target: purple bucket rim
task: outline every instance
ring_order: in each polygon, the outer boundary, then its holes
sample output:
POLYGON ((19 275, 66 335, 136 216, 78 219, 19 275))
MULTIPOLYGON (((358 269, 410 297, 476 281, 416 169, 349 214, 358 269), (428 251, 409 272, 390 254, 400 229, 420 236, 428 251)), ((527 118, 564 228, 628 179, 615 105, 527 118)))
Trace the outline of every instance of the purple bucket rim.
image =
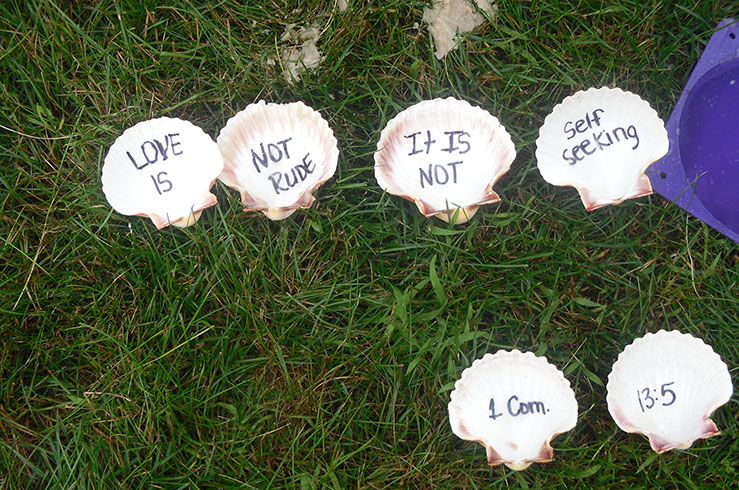
POLYGON ((693 88, 697 86, 703 77, 712 73, 714 69, 725 63, 734 63, 739 57, 739 25, 734 18, 727 18, 720 22, 691 74, 665 127, 670 141, 670 148, 667 155, 650 166, 648 174, 654 190, 667 199, 673 202, 735 242, 739 243, 739 231, 714 216, 692 189, 693 181, 687 177, 680 154, 679 131, 683 110, 693 88))

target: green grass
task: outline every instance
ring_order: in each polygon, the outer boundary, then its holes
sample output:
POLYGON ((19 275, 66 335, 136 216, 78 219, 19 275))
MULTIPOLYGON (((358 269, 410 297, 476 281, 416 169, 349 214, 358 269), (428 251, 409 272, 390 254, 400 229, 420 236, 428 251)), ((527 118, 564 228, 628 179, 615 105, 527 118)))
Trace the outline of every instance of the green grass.
POLYGON ((535 168, 535 140, 544 118, 564 96, 591 86, 617 86, 641 94, 666 120, 718 20, 739 13, 731 1, 629 2, 499 1, 499 16, 466 36, 460 48, 439 62, 422 21, 423 0, 353 1, 353 11, 331 14, 333 1, 257 2, 58 2, 6 1, 0 7, 0 211, 0 488, 603 488, 729 488, 737 479, 737 397, 714 414, 723 435, 696 443, 692 449, 655 455, 643 437, 619 431, 606 409, 604 383, 619 352, 635 338, 664 327, 690 333, 710 343, 736 375, 739 344, 739 251, 737 245, 655 194, 586 214, 574 189, 546 185, 535 168), (237 195, 219 183, 213 189, 220 201, 192 228, 157 230, 144 218, 121 216, 110 209, 101 191, 100 168, 108 147, 125 128, 156 115, 189 119, 215 138, 229 117, 257 99, 280 102, 301 100, 322 112, 336 134, 341 152, 337 174, 319 190, 317 204, 277 224, 241 211, 237 195), (496 115, 514 137, 518 155, 510 172, 495 186, 503 202, 483 208, 468 224, 454 227, 423 218, 411 203, 382 193, 374 179, 372 157, 382 126, 400 110, 420 100, 449 96, 465 99, 496 115), (566 374, 576 393, 580 412, 576 428, 554 440, 555 460, 520 472, 486 465, 483 448, 452 435, 446 409, 453 383, 473 360, 503 347, 542 353, 566 374), (275 64, 282 34, 289 23, 321 25, 322 66, 288 86, 275 64))

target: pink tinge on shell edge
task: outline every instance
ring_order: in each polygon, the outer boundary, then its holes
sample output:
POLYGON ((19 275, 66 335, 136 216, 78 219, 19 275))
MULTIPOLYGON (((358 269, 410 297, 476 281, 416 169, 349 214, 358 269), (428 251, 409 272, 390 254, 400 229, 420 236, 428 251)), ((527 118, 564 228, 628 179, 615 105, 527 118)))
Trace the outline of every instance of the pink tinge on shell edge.
POLYGON ((196 209, 192 209, 189 213, 171 222, 166 216, 163 217, 156 214, 146 214, 144 213, 136 214, 136 216, 148 217, 153 222, 156 227, 160 230, 166 227, 184 219, 189 219, 190 216, 217 204, 217 197, 208 191, 202 202, 202 205, 196 209))
POLYGON ((669 441, 653 434, 649 434, 648 437, 650 444, 653 450, 660 454, 673 449, 686 449, 692 445, 696 441, 700 439, 709 438, 720 434, 721 433, 713 421, 709 417, 705 417, 702 423, 702 427, 700 435, 688 441, 679 442, 669 441))
POLYGON ((689 441, 679 441, 681 442, 670 441, 655 434, 649 433, 645 433, 637 427, 632 424, 622 415, 620 411, 614 408, 610 408, 611 414, 617 425, 623 430, 628 433, 638 433, 646 435, 653 450, 659 454, 676 448, 680 448, 684 449, 690 446, 697 440, 715 436, 721 433, 711 418, 706 415, 703 419, 700 434, 689 441))
POLYGON ((602 207, 613 204, 619 204, 625 200, 652 194, 653 192, 651 184, 646 174, 642 174, 639 179, 635 188, 634 192, 628 194, 622 197, 620 201, 614 203, 612 200, 606 199, 601 199, 593 193, 588 188, 577 188, 583 204, 587 211, 593 211, 602 207))

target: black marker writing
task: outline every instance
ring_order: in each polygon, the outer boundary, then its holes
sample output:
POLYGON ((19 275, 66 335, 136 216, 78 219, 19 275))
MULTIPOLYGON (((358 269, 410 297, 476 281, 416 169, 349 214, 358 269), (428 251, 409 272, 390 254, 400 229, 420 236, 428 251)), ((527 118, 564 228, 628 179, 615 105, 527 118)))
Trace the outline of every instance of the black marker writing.
MULTIPOLYGON (((412 151, 407 155, 412 156, 423 152, 423 150, 417 148, 417 142, 416 137, 422 133, 420 131, 408 135, 404 135, 404 138, 412 140, 412 151)), ((423 143, 426 147, 425 153, 428 154, 432 145, 437 142, 432 138, 430 130, 426 130, 426 139, 423 143)))
POLYGON ((258 153, 253 149, 250 150, 253 164, 258 173, 261 173, 261 169, 259 165, 266 169, 270 163, 278 163, 284 158, 290 159, 287 143, 293 138, 287 138, 273 143, 268 143, 265 148, 265 143, 260 143, 258 153))
POLYGON ((592 133, 591 138, 588 138, 573 146, 563 149, 562 157, 570 165, 574 165, 597 151, 603 150, 617 143, 630 141, 633 143, 632 150, 638 148, 640 141, 636 127, 632 124, 626 128, 621 127, 617 127, 610 131, 606 130, 592 133))
POLYGON ((427 183, 430 186, 435 184, 444 185, 450 182, 450 174, 446 167, 451 167, 451 179, 453 183, 457 183, 457 165, 464 163, 461 161, 446 163, 446 166, 438 164, 428 164, 428 172, 424 172, 424 169, 419 167, 420 179, 420 184, 423 189, 427 183))
POLYGON ((656 403, 660 400, 660 396, 669 400, 670 401, 663 401, 661 406, 671 406, 676 400, 676 395, 674 391, 667 387, 676 383, 673 381, 661 385, 659 393, 656 388, 645 387, 637 390, 637 397, 642 413, 655 407, 656 403))
POLYGON ((444 134, 449 136, 449 146, 446 148, 442 148, 441 151, 451 153, 460 149, 461 148, 455 144, 455 142, 466 147, 463 151, 459 151, 459 154, 465 154, 470 150, 471 146, 468 140, 462 138, 466 136, 469 139, 469 133, 462 131, 457 130, 455 131, 445 131, 444 134))
POLYGON ((598 113, 605 113, 603 109, 598 108, 592 111, 592 120, 591 117, 591 113, 586 113, 585 118, 575 121, 567 121, 564 126, 564 132, 569 135, 567 139, 572 139, 578 133, 583 133, 592 128, 594 122, 596 126, 600 126, 600 118, 598 113))
POLYGON ((178 156, 183 154, 182 148, 178 151, 177 147, 182 144, 174 138, 179 137, 179 133, 170 133, 163 136, 163 141, 156 138, 144 141, 140 147, 140 152, 143 157, 139 164, 130 151, 126 151, 126 155, 137 170, 140 170, 151 164, 153 164, 160 160, 165 161, 171 156, 178 156))
POLYGON ((540 401, 535 401, 523 402, 519 400, 518 396, 514 395, 509 398, 507 405, 507 409, 509 414, 514 417, 524 415, 538 413, 544 414, 548 411, 545 407, 544 403, 540 401))
MULTIPOLYGON (((542 401, 522 401, 517 395, 513 395, 508 398, 506 405, 508 415, 512 417, 517 417, 525 415, 539 414, 544 415, 550 412, 542 401)), ((504 416, 504 414, 495 411, 495 402, 494 398, 490 398, 488 409, 490 412, 489 418, 495 420, 500 417, 504 416)))
MULTIPOLYGON (((464 154, 471 150, 471 144, 469 141, 470 134, 462 130, 443 131, 443 133, 448 141, 448 145, 439 150, 443 152, 450 153, 458 152, 460 154, 464 154)), ((419 136, 423 133, 420 131, 410 134, 402 136, 411 141, 411 151, 406 155, 411 156, 419 154, 430 154, 432 147, 438 142, 434 138, 430 130, 425 130, 425 139, 419 141, 419 136), (425 150, 420 147, 424 146, 425 150)))
POLYGON ((268 178, 272 183, 274 191, 278 195, 282 192, 288 191, 299 183, 305 181, 308 175, 312 174, 315 170, 315 166, 310 158, 310 154, 309 153, 304 156, 301 163, 300 163, 293 167, 290 171, 286 172, 277 171, 268 176, 268 178))
POLYGON ((150 175, 150 176, 159 195, 163 193, 168 192, 173 189, 172 182, 164 177, 167 177, 167 172, 162 171, 157 174, 156 179, 154 175, 150 175))
POLYGON ((492 414, 488 417, 493 419, 494 420, 498 417, 502 416, 504 414, 500 413, 496 413, 495 410, 495 403, 493 398, 490 398, 489 409, 491 413, 492 414))

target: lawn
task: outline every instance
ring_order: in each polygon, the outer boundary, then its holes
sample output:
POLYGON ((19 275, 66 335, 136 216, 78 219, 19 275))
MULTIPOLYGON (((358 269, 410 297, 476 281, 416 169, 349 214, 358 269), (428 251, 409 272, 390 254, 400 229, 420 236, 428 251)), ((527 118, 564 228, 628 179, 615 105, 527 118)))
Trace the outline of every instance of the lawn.
POLYGON ((736 377, 739 354, 739 246, 656 194, 586 213, 574 188, 547 185, 536 168, 535 142, 545 117, 565 96, 590 87, 618 87, 641 95, 666 122, 705 44, 722 18, 739 15, 732 1, 498 1, 498 14, 464 36, 458 48, 437 61, 420 0, 349 1, 349 10, 339 11, 331 0, 191 2, 7 0, 0 5, 0 217, 0 489, 381 488, 729 488, 738 480, 737 397, 713 414, 722 435, 697 442, 689 450, 655 454, 644 437, 619 430, 607 410, 605 383, 618 354, 636 338, 661 329, 678 329, 710 343, 736 377), (190 120, 215 139, 229 117, 257 100, 305 103, 322 113, 338 139, 340 154, 336 175, 319 189, 316 204, 278 223, 242 210, 237 193, 218 182, 212 190, 219 200, 193 227, 156 229, 147 218, 122 216, 111 209, 101 191, 100 174, 107 149, 127 127, 163 115, 190 120), (483 207, 467 224, 453 225, 423 217, 411 202, 382 192, 374 179, 373 156, 382 127, 398 112, 421 100, 452 96, 482 107, 498 118, 513 138, 518 153, 510 171, 494 186, 503 201, 483 207), (483 447, 453 435, 446 412, 450 393, 462 371, 487 352, 514 348, 546 356, 570 380, 580 410, 576 427, 553 440, 554 460, 519 472, 487 464, 483 447), (289 83, 283 74, 288 25, 320 27, 321 64, 289 83))

